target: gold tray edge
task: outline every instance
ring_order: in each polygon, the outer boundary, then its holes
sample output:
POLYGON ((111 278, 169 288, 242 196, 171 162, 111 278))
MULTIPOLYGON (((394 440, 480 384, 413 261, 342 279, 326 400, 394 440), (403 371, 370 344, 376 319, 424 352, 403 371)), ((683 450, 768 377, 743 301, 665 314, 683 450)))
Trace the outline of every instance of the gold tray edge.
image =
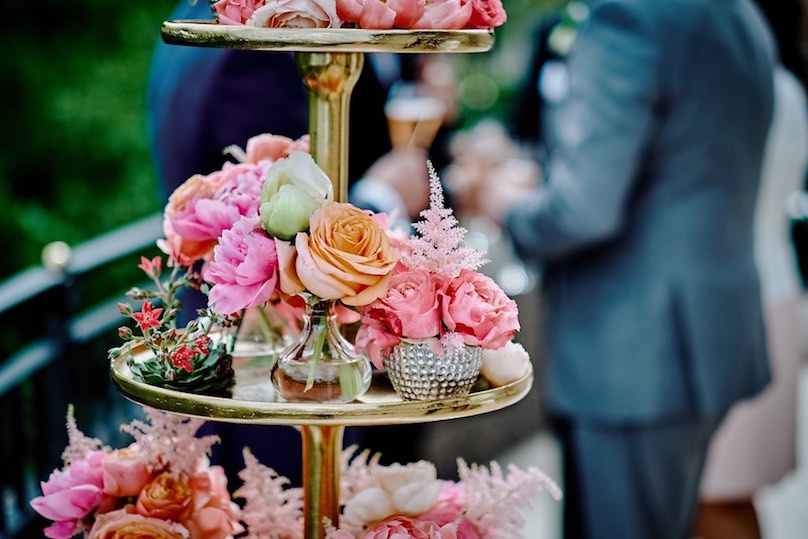
POLYGON ((388 30, 340 29, 325 28, 319 29, 265 28, 245 26, 221 25, 211 21, 185 20, 170 20, 163 23, 160 34, 167 44, 253 50, 314 52, 394 52, 417 53, 455 53, 484 52, 490 50, 494 43, 494 30, 410 30, 394 29, 388 30))
POLYGON ((124 356, 110 361, 110 377, 114 386, 128 399, 140 404, 184 415, 222 422, 276 425, 343 425, 348 426, 420 423, 473 416, 498 410, 516 403, 526 396, 532 387, 533 377, 532 367, 525 376, 508 385, 470 394, 466 396, 425 402, 416 401, 334 404, 272 402, 239 400, 187 393, 146 384, 135 380, 122 372, 126 368, 124 356))

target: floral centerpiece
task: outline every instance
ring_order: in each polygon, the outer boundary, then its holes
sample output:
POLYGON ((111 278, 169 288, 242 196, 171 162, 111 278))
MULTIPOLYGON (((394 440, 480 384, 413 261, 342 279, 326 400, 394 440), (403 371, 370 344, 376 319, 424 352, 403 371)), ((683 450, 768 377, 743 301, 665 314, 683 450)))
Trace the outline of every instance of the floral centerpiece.
POLYGON ((367 354, 378 368, 386 368, 396 391, 404 398, 421 400, 464 394, 470 390, 482 366, 482 349, 499 350, 509 343, 519 327, 517 306, 491 278, 476 270, 485 262, 482 251, 464 246, 465 229, 459 227, 451 209, 445 207, 441 183, 432 165, 428 164, 430 179, 430 207, 421 213, 423 220, 413 225, 418 234, 404 241, 401 259, 394 271, 386 295, 360 309, 362 325, 357 333, 356 350, 367 354))
POLYGON ((143 301, 140 311, 127 304, 120 305, 123 313, 135 320, 138 334, 125 327, 118 330, 126 342, 109 353, 114 358, 125 354, 131 370, 147 383, 162 384, 189 391, 220 389, 233 379, 229 363, 245 314, 255 309, 265 318, 265 305, 286 314, 287 327, 296 326, 295 311, 302 320, 302 328, 274 362, 272 379, 280 395, 290 400, 349 402, 368 389, 372 372, 367 358, 358 355, 336 326, 338 313, 358 321, 359 315, 337 305, 358 308, 384 296, 399 255, 385 229, 386 217, 359 210, 350 204, 334 202, 332 183, 308 152, 308 138, 296 141, 273 135, 262 135, 249 140, 245 151, 235 147, 226 149, 240 162, 225 164, 222 169, 206 176, 194 175, 173 192, 165 209, 164 238, 157 243, 168 256, 169 276, 165 279, 161 259, 143 260, 141 266, 153 280, 155 290, 134 289, 129 295, 143 301), (181 331, 177 322, 181 307, 177 294, 183 286, 206 293, 208 306, 181 331), (147 356, 134 354, 144 347, 152 353, 147 356))
MULTIPOLYGON (((79 535, 89 539, 116 539, 126 537, 147 537, 157 539, 230 539, 235 536, 247 539, 302 539, 304 535, 303 489, 289 487, 289 480, 261 463, 246 447, 243 451, 245 466, 238 474, 243 484, 230 495, 222 467, 210 465, 207 457, 218 436, 196 436, 204 421, 144 408, 146 421, 134 420, 120 427, 135 439, 129 446, 119 449, 104 447, 101 441, 84 435, 77 427, 71 406, 67 416, 68 444, 63 453, 64 468, 54 471, 42 485, 42 495, 30 500, 37 513, 54 522, 43 531, 51 539, 68 539, 79 535), (241 508, 233 502, 233 498, 245 500, 241 508)), ((423 461, 407 464, 379 465, 379 455, 351 447, 342 452, 340 498, 342 506, 339 529, 325 519, 326 537, 333 539, 377 539, 385 537, 406 537, 436 539, 518 539, 525 522, 524 510, 530 507, 537 493, 544 488, 557 500, 562 496, 557 485, 542 472, 534 467, 522 470, 512 464, 505 472, 496 462, 486 467, 458 462, 459 481, 439 481, 433 464, 423 461)))
POLYGON ((212 5, 219 24, 244 25, 263 27, 319 28, 410 29, 489 29, 505 24, 507 16, 500 0, 390 0, 385 2, 381 0, 217 0, 212 5))
POLYGON ((378 462, 378 455, 371 457, 368 451, 356 454, 354 447, 343 452, 343 472, 341 488, 342 510, 339 529, 331 526, 327 534, 328 539, 378 539, 394 537, 405 537, 429 539, 518 539, 526 520, 523 511, 531 506, 536 495, 542 490, 546 490, 558 501, 562 493, 556 483, 534 466, 524 470, 512 465, 505 471, 494 461, 489 467, 466 464, 462 459, 458 460, 458 482, 438 480, 434 464, 424 461, 402 465, 381 466, 378 462))
POLYGON ((77 428, 71 408, 68 413, 67 424, 69 443, 63 454, 64 468, 53 472, 48 480, 42 483, 42 494, 31 501, 32 507, 40 514, 55 523, 45 529, 45 536, 54 539, 66 539, 79 534, 91 539, 131 537, 226 539, 245 530, 240 523, 241 510, 230 498, 223 469, 218 466, 211 466, 206 457, 219 437, 211 436, 198 438, 194 435, 203 422, 179 417, 153 410, 147 410, 148 422, 135 420, 121 428, 136 440, 128 447, 115 450, 103 446, 101 441, 87 437, 77 428))
POLYGON ((168 257, 164 265, 162 257, 142 258, 139 266, 153 283, 152 288, 134 288, 126 295, 142 302, 139 310, 130 304, 119 304, 122 314, 134 321, 134 331, 125 325, 118 330, 125 344, 110 350, 112 360, 124 355, 130 368, 143 382, 194 392, 221 393, 233 384, 232 355, 246 316, 254 312, 272 351, 294 331, 296 306, 290 304, 277 292, 278 266, 274 240, 265 233, 259 233, 261 194, 267 173, 272 164, 298 151, 308 151, 308 136, 297 140, 262 134, 249 140, 245 151, 235 147, 225 149, 237 157, 239 163, 226 163, 221 170, 205 175, 195 174, 172 193, 164 212, 163 230, 165 235, 157 244, 168 257), (181 293, 206 293, 209 305, 183 327, 179 322, 183 307, 181 293), (273 306, 274 323, 268 319, 266 306, 273 306), (136 354, 145 349, 151 354, 136 354))

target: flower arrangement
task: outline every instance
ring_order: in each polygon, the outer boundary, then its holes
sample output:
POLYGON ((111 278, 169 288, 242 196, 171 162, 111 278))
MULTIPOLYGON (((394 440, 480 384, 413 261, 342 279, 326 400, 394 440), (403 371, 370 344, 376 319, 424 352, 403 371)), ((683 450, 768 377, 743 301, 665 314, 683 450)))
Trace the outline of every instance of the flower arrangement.
POLYGON ((438 480, 434 464, 424 461, 402 465, 381 466, 378 462, 378 455, 372 457, 367 450, 357 454, 355 448, 350 448, 343 453, 343 472, 341 488, 342 510, 339 529, 331 526, 326 537, 332 539, 379 539, 391 537, 405 537, 429 539, 518 539, 525 522, 524 510, 532 506, 533 499, 542 490, 547 490, 555 500, 562 498, 560 488, 547 476, 535 467, 524 470, 512 465, 505 471, 494 461, 489 467, 466 464, 462 459, 458 460, 458 482, 438 480))
POLYGON ((272 374, 279 392, 290 400, 350 401, 366 390, 370 382, 371 364, 353 354, 353 348, 336 329, 334 317, 341 313, 343 320, 359 320, 359 315, 337 305, 358 308, 384 296, 399 255, 385 229, 386 217, 359 210, 350 204, 334 202, 332 182, 308 153, 308 137, 297 140, 266 134, 249 139, 245 150, 234 146, 226 149, 239 163, 225 163, 222 169, 206 176, 194 175, 172 193, 164 213, 164 238, 157 243, 168 256, 167 273, 160 258, 142 260, 141 267, 154 282, 154 290, 133 289, 128 295, 143 302, 140 310, 122 303, 121 312, 135 321, 135 331, 125 327, 118 330, 125 343, 109 352, 113 359, 125 355, 132 371, 147 383, 164 384, 186 391, 224 390, 232 380, 230 360, 245 315, 255 309, 263 320, 267 304, 280 312, 287 328, 298 329, 298 318, 304 320, 295 344, 300 345, 276 362, 278 375, 272 374), (206 293, 208 306, 181 330, 177 322, 181 308, 178 293, 184 287, 206 293), (326 372, 317 369, 320 363, 334 358, 343 362, 326 372), (136 356, 135 351, 146 347, 152 354, 136 356), (325 384, 321 391, 311 391, 321 380, 325 384))
POLYGON ((128 447, 115 450, 102 446, 102 442, 86 436, 77 428, 71 407, 67 416, 69 443, 63 454, 64 468, 53 472, 47 481, 42 483, 42 494, 31 501, 32 507, 40 514, 55 523, 44 530, 45 536, 54 539, 66 539, 81 534, 90 539, 101 539, 132 536, 171 539, 189 538, 222 539, 233 536, 245 530, 239 521, 241 512, 228 493, 224 472, 221 467, 210 465, 206 457, 219 437, 211 436, 198 438, 194 435, 203 422, 146 409, 148 422, 135 420, 121 428, 136 440, 128 447))
POLYGON ((242 25, 275 28, 338 28, 391 29, 489 29, 505 24, 507 16, 500 0, 391 0, 386 2, 379 0, 217 0, 212 5, 219 24, 242 25))
POLYGON ((430 207, 421 213, 423 220, 413 225, 418 234, 405 240, 401 259, 393 273, 387 295, 360 309, 362 325, 357 334, 356 351, 366 352, 377 367, 383 368, 383 359, 401 341, 424 342, 439 356, 450 350, 466 346, 474 346, 492 350, 499 349, 509 343, 519 327, 517 306, 492 279, 478 272, 477 268, 485 263, 482 252, 464 245, 465 228, 459 227, 452 210, 445 207, 440 181, 432 165, 428 164, 430 179, 430 207))
MULTIPOLYGON (((262 191, 268 171, 275 162, 309 150, 308 136, 295 140, 273 135, 260 135, 249 140, 245 150, 235 147, 226 148, 240 163, 225 163, 222 169, 205 176, 198 174, 191 177, 172 193, 164 212, 163 230, 166 237, 157 244, 167 256, 166 264, 160 256, 150 259, 142 258, 139 266, 153 283, 152 289, 133 288, 126 295, 142 302, 140 311, 125 303, 118 305, 123 315, 134 320, 135 331, 127 327, 118 328, 124 344, 110 350, 110 357, 114 359, 124 355, 131 370, 146 383, 169 386, 182 390, 213 393, 225 392, 233 381, 231 355, 247 309, 255 308, 265 330, 272 330, 281 324, 269 322, 264 306, 273 305, 288 329, 293 327, 295 307, 277 293, 278 261, 274 239, 262 230, 259 215, 262 191), (183 290, 198 291, 208 295, 208 306, 183 328, 177 325, 182 306, 180 294, 183 290), (135 352, 142 349, 150 350, 151 356, 135 358, 135 352)), ((270 338, 281 339, 278 330, 270 338)))
MULTIPOLYGON (((42 495, 30 500, 37 513, 55 522, 43 531, 46 538, 67 539, 80 535, 88 539, 110 539, 122 537, 148 537, 158 539, 229 539, 237 535, 249 539, 301 539, 304 534, 303 489, 289 487, 289 480, 261 463, 246 447, 243 451, 245 466, 238 474, 243 484, 230 495, 222 467, 210 465, 207 457, 218 436, 197 437, 197 432, 204 422, 146 408, 146 421, 134 420, 120 428, 135 439, 128 447, 114 450, 83 434, 77 427, 71 406, 67 415, 68 444, 63 453, 64 468, 54 471, 42 485, 42 495), (243 508, 234 503, 233 498, 244 499, 243 508)), ((379 465, 380 455, 350 447, 342 453, 340 495, 342 508, 339 529, 325 521, 326 537, 336 539, 403 537, 438 539, 519 539, 525 518, 523 512, 543 488, 557 500, 562 496, 557 484, 533 466, 524 471, 512 465, 505 471, 493 461, 489 467, 470 465, 458 460, 459 481, 438 481, 435 466, 425 461, 407 464, 379 465)))

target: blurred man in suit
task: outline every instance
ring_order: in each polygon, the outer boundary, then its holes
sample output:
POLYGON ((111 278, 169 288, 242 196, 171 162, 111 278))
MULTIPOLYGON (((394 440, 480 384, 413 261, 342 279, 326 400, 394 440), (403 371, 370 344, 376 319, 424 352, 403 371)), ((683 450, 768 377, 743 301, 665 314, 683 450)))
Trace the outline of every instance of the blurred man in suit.
POLYGON ((545 183, 529 197, 510 203, 507 215, 492 215, 504 221, 521 256, 542 266, 547 313, 546 394, 550 411, 559 421, 565 459, 566 537, 660 539, 689 537, 706 449, 719 422, 733 402, 757 394, 770 379, 762 317, 760 288, 753 255, 753 216, 763 151, 772 112, 773 46, 764 20, 749 0, 606 0, 593 2, 589 19, 583 23, 567 58, 567 87, 554 118, 554 142, 545 183))

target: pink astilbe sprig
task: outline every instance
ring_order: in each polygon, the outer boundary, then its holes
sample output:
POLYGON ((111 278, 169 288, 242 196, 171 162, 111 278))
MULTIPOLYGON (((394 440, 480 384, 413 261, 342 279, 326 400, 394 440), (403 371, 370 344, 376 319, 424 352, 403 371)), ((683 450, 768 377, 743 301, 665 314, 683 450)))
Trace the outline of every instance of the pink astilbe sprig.
POLYGON ((381 457, 381 453, 375 453, 371 454, 370 450, 366 449, 357 454, 358 446, 352 445, 342 451, 341 458, 341 471, 340 500, 347 500, 353 498, 355 494, 364 490, 370 486, 371 478, 378 472, 381 467, 379 461, 381 457))
POLYGON ((248 531, 245 539, 294 539, 303 535, 303 491, 299 488, 285 488, 290 483, 287 478, 280 476, 272 469, 259 463, 255 456, 246 447, 243 451, 245 467, 238 475, 243 482, 242 486, 234 492, 234 496, 246 500, 242 513, 242 521, 247 525, 248 531))
POLYGON ((61 455, 65 468, 74 462, 83 460, 92 452, 104 449, 103 444, 99 439, 86 436, 83 432, 78 429, 74 414, 74 408, 71 403, 68 407, 66 418, 66 428, 68 436, 68 444, 61 455))
POLYGON ((430 207, 420 213, 422 220, 413 224, 414 229, 420 234, 405 241, 405 249, 410 253, 402 261, 411 269, 421 269, 448 279, 458 276, 463 269, 475 270, 487 262, 481 250, 464 246, 464 239, 467 232, 465 228, 459 226, 452 209, 446 208, 441 182, 431 162, 427 161, 430 180, 430 207))
POLYGON ((212 446, 220 441, 219 437, 214 435, 196 437, 196 433, 204 423, 203 419, 189 418, 143 407, 149 422, 144 422, 136 419, 127 424, 121 426, 121 430, 133 437, 143 455, 143 460, 150 472, 167 470, 176 476, 189 476, 193 474, 211 451, 212 446))
POLYGON ((544 489, 557 501, 563 497, 560 488, 552 479, 539 469, 532 467, 523 470, 511 464, 506 475, 498 463, 492 461, 490 468, 473 464, 469 466, 462 459, 458 459, 458 476, 464 490, 466 510, 465 517, 472 522, 484 538, 520 539, 525 521, 524 513, 518 509, 533 507, 535 496, 544 489))

